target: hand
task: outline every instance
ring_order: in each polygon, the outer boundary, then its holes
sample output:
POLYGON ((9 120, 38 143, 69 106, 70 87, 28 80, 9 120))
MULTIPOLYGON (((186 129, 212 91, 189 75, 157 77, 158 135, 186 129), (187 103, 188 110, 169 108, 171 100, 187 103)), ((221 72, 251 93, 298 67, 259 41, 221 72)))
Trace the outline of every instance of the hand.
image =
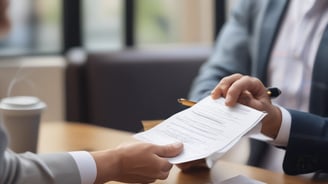
POLYGON ((176 156, 182 152, 183 148, 182 143, 173 144, 162 146, 155 145, 147 143, 134 143, 127 145, 122 145, 116 148, 116 149, 99 152, 94 152, 92 154, 96 161, 97 169, 97 176, 96 183, 103 183, 107 181, 117 181, 129 183, 149 183, 153 182, 157 179, 166 179, 172 166, 167 160, 166 158, 172 157, 176 156))
POLYGON ((281 125, 282 116, 279 108, 273 105, 272 105, 270 97, 267 94, 266 88, 260 80, 254 77, 246 76, 239 74, 233 74, 233 75, 223 78, 219 83, 214 89, 211 94, 213 100, 222 96, 225 97, 225 102, 227 106, 234 106, 237 102, 251 107, 261 111, 264 111, 268 113, 266 117, 262 121, 262 128, 261 132, 266 135, 270 137, 275 138, 277 135, 281 125))

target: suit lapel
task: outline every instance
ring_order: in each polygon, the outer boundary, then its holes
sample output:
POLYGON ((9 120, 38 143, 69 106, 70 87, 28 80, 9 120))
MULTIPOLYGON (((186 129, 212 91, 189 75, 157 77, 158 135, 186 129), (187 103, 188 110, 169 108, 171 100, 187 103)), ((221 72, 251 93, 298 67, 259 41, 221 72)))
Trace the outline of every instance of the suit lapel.
POLYGON ((328 26, 326 26, 326 28, 321 40, 316 56, 315 61, 313 68, 312 81, 311 86, 310 107, 310 112, 314 113, 319 115, 326 116, 328 115, 328 63, 327 59, 328 59, 327 55, 328 47, 328 26))
POLYGON ((288 2, 287 0, 271 0, 266 8, 266 10, 263 18, 263 22, 260 33, 259 47, 258 49, 259 53, 258 60, 257 72, 256 72, 259 78, 265 83, 267 82, 267 66, 273 44, 284 14, 287 6, 288 2))

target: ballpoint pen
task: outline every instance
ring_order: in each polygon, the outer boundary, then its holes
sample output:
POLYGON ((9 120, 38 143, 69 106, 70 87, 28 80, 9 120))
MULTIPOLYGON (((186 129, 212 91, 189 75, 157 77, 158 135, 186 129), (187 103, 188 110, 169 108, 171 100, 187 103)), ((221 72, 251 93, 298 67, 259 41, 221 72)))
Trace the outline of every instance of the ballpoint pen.
POLYGON ((192 105, 196 104, 196 102, 188 100, 183 98, 180 98, 176 100, 178 101, 178 102, 183 105, 189 107, 194 106, 192 105))
MULTIPOLYGON (((278 97, 281 93, 281 90, 278 88, 274 87, 270 87, 268 88, 267 89, 267 94, 272 98, 278 97)), ((196 105, 196 102, 188 100, 183 98, 179 98, 177 101, 181 104, 185 106, 190 107, 194 105, 195 103, 196 105)))
POLYGON ((278 97, 281 93, 281 90, 279 88, 273 87, 268 87, 267 90, 267 94, 272 98, 278 97))

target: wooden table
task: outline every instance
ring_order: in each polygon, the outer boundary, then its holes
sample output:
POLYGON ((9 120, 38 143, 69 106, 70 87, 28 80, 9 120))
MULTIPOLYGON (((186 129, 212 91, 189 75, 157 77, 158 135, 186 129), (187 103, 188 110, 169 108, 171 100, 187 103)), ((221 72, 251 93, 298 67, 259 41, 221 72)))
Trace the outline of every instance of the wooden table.
MULTIPOLYGON (((43 153, 80 150, 98 150, 112 148, 124 142, 136 141, 132 138, 131 133, 102 127, 79 123, 63 122, 42 122, 40 128, 38 152, 43 153)), ((199 170, 188 173, 184 173, 175 166, 172 169, 169 176, 166 180, 157 180, 155 184, 202 184, 217 183, 228 178, 239 175, 243 175, 270 184, 311 184, 328 183, 328 180, 324 181, 313 181, 309 179, 298 176, 291 176, 262 169, 220 160, 214 166, 211 170, 199 170)), ((117 184, 120 182, 108 182, 111 184, 117 184)))

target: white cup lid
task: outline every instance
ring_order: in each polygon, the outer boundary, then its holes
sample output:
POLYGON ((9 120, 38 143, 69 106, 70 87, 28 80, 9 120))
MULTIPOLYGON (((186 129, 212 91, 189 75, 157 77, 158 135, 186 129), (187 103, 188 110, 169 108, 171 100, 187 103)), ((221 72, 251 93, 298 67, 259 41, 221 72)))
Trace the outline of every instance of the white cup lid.
POLYGON ((41 102, 39 98, 31 96, 15 96, 13 97, 3 98, 5 99, 1 100, 0 108, 5 109, 27 109, 44 108, 45 106, 46 105, 42 102, 41 102))

